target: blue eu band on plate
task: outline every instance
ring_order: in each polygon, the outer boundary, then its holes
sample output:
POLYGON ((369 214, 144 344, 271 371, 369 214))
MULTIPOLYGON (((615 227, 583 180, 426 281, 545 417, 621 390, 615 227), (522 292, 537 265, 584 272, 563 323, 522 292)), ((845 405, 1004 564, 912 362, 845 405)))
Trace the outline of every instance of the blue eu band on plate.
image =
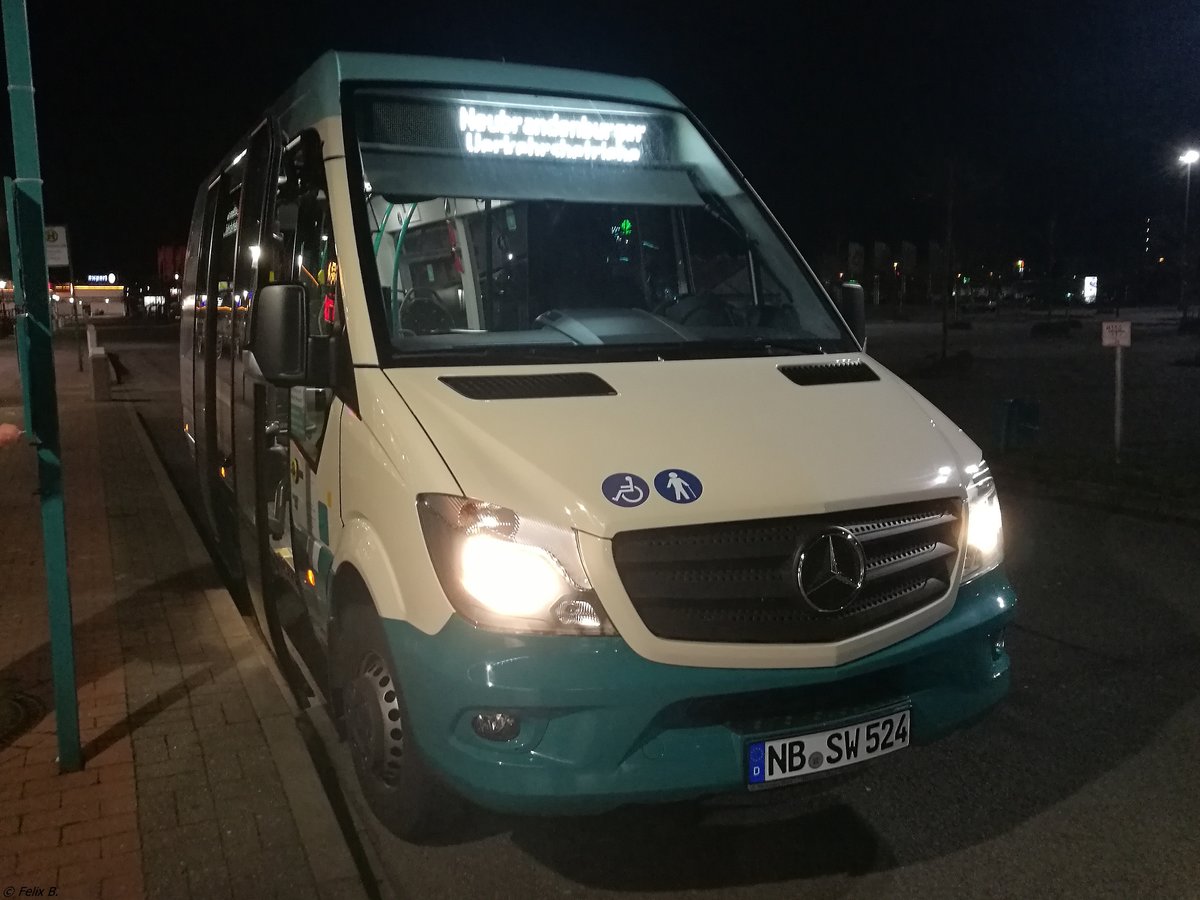
POLYGON ((910 737, 909 710, 905 709, 888 715, 821 732, 753 742, 747 747, 747 783, 751 786, 797 778, 852 765, 882 756, 908 746, 910 737))

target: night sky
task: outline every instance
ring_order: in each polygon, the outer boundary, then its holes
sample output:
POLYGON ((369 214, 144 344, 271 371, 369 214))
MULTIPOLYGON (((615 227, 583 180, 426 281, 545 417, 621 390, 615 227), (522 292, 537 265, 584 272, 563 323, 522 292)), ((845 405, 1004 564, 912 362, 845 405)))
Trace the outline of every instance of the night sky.
MULTIPOLYGON (((71 225, 78 273, 115 271, 139 280, 153 274, 157 245, 184 242, 197 184, 262 110, 321 52, 330 48, 453 55, 586 68, 657 79, 692 106, 808 255, 843 239, 926 241, 943 233, 948 160, 956 169, 956 231, 965 250, 979 256, 1044 258, 1052 221, 1058 252, 1110 270, 1136 258, 1148 214, 1177 236, 1182 211, 1181 147, 1200 142, 1200 5, 1182 0, 1107 3, 981 4, 966 3, 798 4, 788 18, 754 3, 559 2, 555 3, 248 3, 64 4, 31 0, 30 25, 48 220, 71 225)), ((13 171, 5 93, 2 168, 13 171)))

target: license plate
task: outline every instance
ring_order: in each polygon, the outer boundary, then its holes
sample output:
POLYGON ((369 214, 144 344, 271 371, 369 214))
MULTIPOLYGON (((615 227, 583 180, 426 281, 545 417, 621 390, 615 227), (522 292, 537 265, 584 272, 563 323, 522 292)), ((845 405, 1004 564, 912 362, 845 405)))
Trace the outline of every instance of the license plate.
POLYGON ((805 776, 845 767, 880 757, 908 746, 910 734, 910 711, 906 709, 879 718, 851 724, 821 732, 753 742, 747 747, 747 783, 752 786, 805 776))

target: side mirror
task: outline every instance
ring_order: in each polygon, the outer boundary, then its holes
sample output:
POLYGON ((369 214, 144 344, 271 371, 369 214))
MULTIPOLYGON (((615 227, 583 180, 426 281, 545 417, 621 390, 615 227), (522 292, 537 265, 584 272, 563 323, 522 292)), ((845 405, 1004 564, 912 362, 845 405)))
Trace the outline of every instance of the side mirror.
POLYGON ((270 284, 260 289, 252 307, 252 349, 255 360, 264 379, 274 385, 284 387, 308 384, 308 367, 307 363, 308 333, 307 297, 304 288, 297 284, 270 284))
POLYGON ((855 283, 845 283, 840 286, 840 290, 836 305, 859 344, 865 348, 866 342, 865 292, 861 284, 855 283))

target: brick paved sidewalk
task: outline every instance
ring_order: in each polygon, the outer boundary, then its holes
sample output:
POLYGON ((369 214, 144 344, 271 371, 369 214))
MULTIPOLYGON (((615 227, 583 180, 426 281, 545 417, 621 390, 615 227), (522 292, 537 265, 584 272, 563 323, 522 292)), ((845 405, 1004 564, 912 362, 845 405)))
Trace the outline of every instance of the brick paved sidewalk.
MULTIPOLYGON (((33 454, 24 446, 0 453, 0 577, 8 588, 0 598, 0 702, 38 710, 16 733, 0 733, 0 887, 57 887, 57 896, 71 898, 364 897, 359 876, 295 723, 295 713, 248 628, 214 574, 128 403, 91 404, 66 347, 58 358, 70 563, 85 770, 61 775, 57 768, 40 527, 33 454)), ((21 421, 12 341, 0 342, 0 421, 21 421)))

